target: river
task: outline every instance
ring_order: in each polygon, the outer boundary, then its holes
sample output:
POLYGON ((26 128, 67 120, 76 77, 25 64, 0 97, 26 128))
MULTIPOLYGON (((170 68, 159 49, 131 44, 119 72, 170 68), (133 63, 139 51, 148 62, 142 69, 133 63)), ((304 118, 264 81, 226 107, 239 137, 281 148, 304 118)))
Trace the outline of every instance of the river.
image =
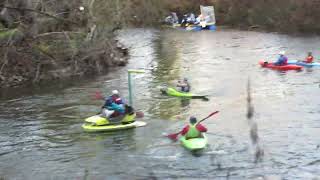
POLYGON ((319 86, 320 68, 306 69, 302 71, 279 72, 258 67, 258 59, 275 59, 279 51, 286 50, 289 59, 303 59, 307 51, 313 51, 316 57, 320 57, 320 36, 293 36, 271 33, 230 30, 219 30, 215 32, 187 32, 171 30, 131 29, 120 32, 119 39, 130 48, 130 62, 126 67, 116 68, 106 75, 95 78, 72 82, 68 85, 54 84, 49 87, 36 88, 2 93, 0 104, 0 179, 129 179, 264 179, 313 179, 320 178, 320 105, 319 86), (127 100, 127 69, 146 68, 146 73, 133 76, 134 107, 143 111, 145 116, 142 120, 149 124, 145 127, 124 131, 104 133, 85 133, 81 128, 84 119, 97 113, 103 102, 91 98, 97 90, 106 93, 118 88, 127 100), (218 109, 220 113, 204 122, 210 131, 208 135, 210 147, 199 155, 194 155, 182 148, 178 142, 172 142, 162 134, 178 132, 191 114, 201 118, 218 109), (176 80, 187 76, 192 84, 192 92, 209 95, 210 101, 194 100, 182 100, 161 95, 159 89, 164 84, 174 84, 176 80), (258 126, 259 145, 264 154, 255 162, 255 147, 250 137, 250 127, 246 116, 247 110, 246 92, 248 77, 251 81, 252 101, 255 111, 252 119, 258 126))

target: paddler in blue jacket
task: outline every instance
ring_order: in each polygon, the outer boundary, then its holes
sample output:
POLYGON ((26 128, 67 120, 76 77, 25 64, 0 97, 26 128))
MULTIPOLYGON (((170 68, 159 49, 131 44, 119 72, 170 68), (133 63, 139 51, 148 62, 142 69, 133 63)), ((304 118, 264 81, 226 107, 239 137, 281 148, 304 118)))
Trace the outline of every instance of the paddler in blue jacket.
POLYGON ((125 110, 124 103, 119 94, 119 91, 117 90, 113 90, 112 93, 112 95, 107 98, 106 97, 105 103, 102 108, 102 113, 105 117, 109 118, 110 117, 114 117, 125 114, 125 110))
POLYGON ((190 84, 189 83, 187 78, 184 78, 182 82, 180 81, 178 81, 177 87, 180 87, 180 91, 185 92, 189 92, 191 88, 190 84))
POLYGON ((272 64, 279 66, 287 65, 288 58, 285 56, 285 51, 282 51, 278 54, 280 55, 277 61, 272 64))

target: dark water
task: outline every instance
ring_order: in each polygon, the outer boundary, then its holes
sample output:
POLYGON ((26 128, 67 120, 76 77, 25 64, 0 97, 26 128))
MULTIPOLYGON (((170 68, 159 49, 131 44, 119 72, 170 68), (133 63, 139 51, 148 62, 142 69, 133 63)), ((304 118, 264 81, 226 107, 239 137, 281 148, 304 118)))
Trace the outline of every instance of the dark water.
POLYGON ((7 92, 7 97, 0 101, 0 178, 9 179, 165 179, 261 179, 265 177, 271 179, 316 179, 320 177, 320 105, 319 86, 320 68, 306 69, 302 71, 278 72, 260 68, 256 63, 261 58, 274 59, 280 50, 286 50, 290 58, 304 58, 306 51, 313 51, 316 57, 320 57, 320 37, 297 37, 267 33, 226 30, 215 32, 199 32, 163 31, 135 29, 122 32, 119 38, 132 49, 130 63, 126 68, 118 68, 107 75, 95 79, 76 82, 66 88, 54 85, 48 90, 39 89, 34 93, 27 93, 17 96, 15 92, 7 92), (98 112, 102 102, 91 99, 94 91, 101 90, 107 93, 116 88, 121 90, 122 94, 127 97, 127 68, 148 68, 145 74, 134 76, 134 106, 145 113, 144 121, 148 123, 147 127, 119 132, 92 134, 84 133, 81 128, 83 119, 98 112), (211 131, 208 135, 210 147, 200 156, 195 156, 181 147, 178 143, 174 143, 163 137, 163 132, 178 132, 191 114, 201 118, 216 110, 220 110, 219 114, 204 123, 211 131), (189 77, 194 92, 209 95, 210 101, 206 102, 201 100, 183 101, 163 96, 159 93, 159 86, 172 83, 180 77, 189 77), (261 147, 265 153, 260 162, 255 163, 255 147, 251 144, 249 123, 247 119, 246 88, 248 76, 251 80, 252 101, 255 111, 252 120, 257 123, 261 147))

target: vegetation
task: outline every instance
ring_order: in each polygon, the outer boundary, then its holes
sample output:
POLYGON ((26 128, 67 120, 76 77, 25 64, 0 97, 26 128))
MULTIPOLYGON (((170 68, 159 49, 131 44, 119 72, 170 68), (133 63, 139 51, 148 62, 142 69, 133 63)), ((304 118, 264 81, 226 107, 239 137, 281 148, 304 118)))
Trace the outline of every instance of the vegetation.
POLYGON ((320 15, 319 11, 320 7, 320 0, 241 0, 164 0, 163 2, 168 10, 178 12, 178 14, 182 14, 190 12, 194 12, 199 13, 199 5, 214 5, 215 8, 216 18, 218 25, 228 25, 236 27, 242 27, 246 28, 255 27, 260 27, 265 29, 286 32, 320 33, 320 15))
MULTIPOLYGON (((239 27, 260 27, 265 29, 286 32, 320 33, 320 15, 319 11, 320 7, 320 0, 253 0, 204 0, 199 2, 203 4, 211 4, 215 6, 216 17, 218 25, 229 25, 239 27)), ((184 0, 180 0, 184 2, 184 0)))
POLYGON ((95 15, 95 0, 70 0, 66 1, 62 0, 0 0, 0 65, 0 87, 17 86, 28 83, 37 83, 43 81, 105 72, 110 66, 119 65, 124 65, 126 61, 127 50, 120 45, 113 37, 114 26, 110 26, 100 23, 102 18, 95 15))

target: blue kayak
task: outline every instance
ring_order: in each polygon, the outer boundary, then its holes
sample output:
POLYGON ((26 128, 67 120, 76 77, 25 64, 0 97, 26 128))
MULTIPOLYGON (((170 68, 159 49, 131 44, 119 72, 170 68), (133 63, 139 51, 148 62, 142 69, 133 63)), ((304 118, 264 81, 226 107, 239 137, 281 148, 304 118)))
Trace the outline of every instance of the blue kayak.
POLYGON ((195 25, 191 25, 185 28, 185 30, 190 31, 200 31, 205 30, 216 31, 216 26, 214 24, 210 24, 205 26, 195 25))
POLYGON ((311 63, 307 63, 300 61, 294 60, 290 60, 289 59, 288 64, 300 65, 301 66, 308 67, 319 66, 320 68, 320 63, 316 62, 311 63))

